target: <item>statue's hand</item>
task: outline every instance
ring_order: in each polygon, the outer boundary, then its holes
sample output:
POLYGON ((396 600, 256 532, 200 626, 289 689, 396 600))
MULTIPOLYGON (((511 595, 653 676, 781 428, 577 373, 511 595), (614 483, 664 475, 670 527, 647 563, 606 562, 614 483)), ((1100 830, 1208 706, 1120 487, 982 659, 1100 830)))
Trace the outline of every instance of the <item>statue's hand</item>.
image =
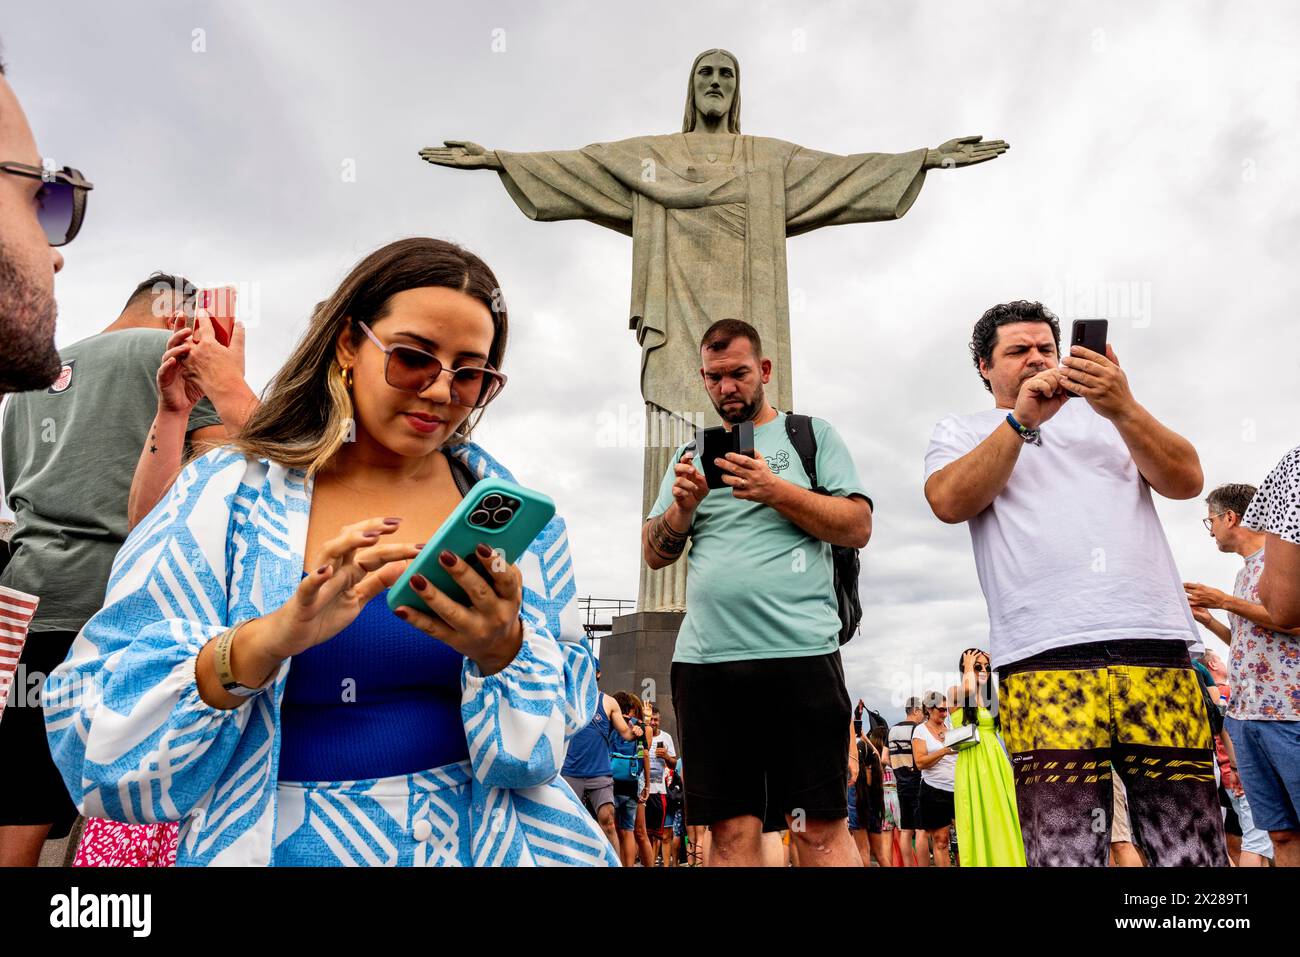
POLYGON ((1002 140, 983 141, 981 134, 952 139, 933 149, 928 150, 925 164, 925 168, 953 168, 977 164, 994 159, 1009 149, 1009 144, 1002 140))
POLYGON ((500 169, 501 165, 495 153, 475 143, 467 141, 444 141, 444 147, 426 147, 420 151, 420 156, 426 161, 434 164, 457 168, 476 169, 481 168, 500 169))

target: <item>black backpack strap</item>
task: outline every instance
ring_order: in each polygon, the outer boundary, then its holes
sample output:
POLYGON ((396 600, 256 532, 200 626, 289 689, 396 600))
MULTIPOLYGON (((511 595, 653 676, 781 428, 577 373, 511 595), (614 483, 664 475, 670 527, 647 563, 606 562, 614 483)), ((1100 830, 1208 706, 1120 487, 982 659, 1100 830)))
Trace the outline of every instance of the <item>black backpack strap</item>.
POLYGON ((787 412, 785 420, 786 432, 799 457, 804 470, 810 482, 810 486, 814 491, 821 490, 817 480, 816 463, 817 442, 813 431, 811 416, 787 412))
POLYGON ((462 497, 466 496, 479 479, 463 461, 445 450, 443 450, 449 464, 453 479, 462 497))
MULTIPOLYGON (((812 417, 787 411, 785 420, 787 435, 800 458, 801 463, 809 479, 811 490, 825 494, 830 494, 817 482, 816 465, 817 442, 812 424, 812 417)), ((870 496, 864 497, 874 512, 874 503, 870 496)))
MULTIPOLYGON (((621 737, 616 730, 608 713, 606 713, 606 718, 607 728, 605 734, 607 749, 612 755, 614 749, 614 740, 615 736, 621 737)), ((605 693, 598 689, 599 703, 599 707, 604 708, 605 693)), ((624 716, 625 724, 627 718, 624 716)), ((622 713, 620 707, 620 714, 622 713)))

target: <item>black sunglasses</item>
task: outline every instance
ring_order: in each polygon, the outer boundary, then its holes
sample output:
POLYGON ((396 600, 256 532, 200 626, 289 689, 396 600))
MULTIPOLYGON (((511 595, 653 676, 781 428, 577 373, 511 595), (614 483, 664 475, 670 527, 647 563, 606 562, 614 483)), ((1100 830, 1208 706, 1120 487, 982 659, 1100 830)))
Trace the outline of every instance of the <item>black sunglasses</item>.
POLYGON ((438 358, 427 352, 406 345, 386 346, 373 332, 365 322, 357 321, 359 326, 370 340, 385 353, 385 380, 391 386, 404 392, 423 393, 445 372, 451 373, 451 398, 455 404, 477 409, 482 408, 497 396, 506 383, 506 376, 487 366, 464 366, 453 369, 446 369, 438 358))
POLYGON ((55 171, 18 162, 0 161, 0 171, 8 174, 41 180, 42 185, 36 196, 38 204, 37 217, 50 245, 57 248, 66 245, 76 237, 84 220, 87 192, 94 187, 78 170, 68 167, 55 171))

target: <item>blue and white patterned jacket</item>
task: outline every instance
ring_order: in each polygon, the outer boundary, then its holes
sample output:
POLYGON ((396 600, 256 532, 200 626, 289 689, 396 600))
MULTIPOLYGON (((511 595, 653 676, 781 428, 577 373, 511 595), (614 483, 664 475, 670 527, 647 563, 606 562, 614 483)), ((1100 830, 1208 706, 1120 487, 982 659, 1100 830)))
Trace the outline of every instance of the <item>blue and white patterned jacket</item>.
MULTIPOLYGON (((52 754, 81 813, 129 823, 181 821, 178 865, 271 865, 277 837, 279 709, 292 659, 284 661, 272 688, 232 711, 213 708, 200 699, 195 680, 196 656, 207 642, 235 622, 270 612, 288 600, 301 580, 313 484, 304 471, 243 457, 226 448, 211 451, 184 468, 168 494, 129 535, 114 562, 103 609, 90 619, 44 687, 44 707, 52 754)), ((435 811, 449 817, 452 848, 438 863, 487 864, 617 864, 617 859, 593 820, 558 776, 569 738, 589 722, 598 703, 593 658, 580 636, 572 569, 563 520, 557 515, 518 562, 524 579, 524 643, 514 663, 484 679, 469 659, 462 668, 462 712, 470 759, 434 775, 459 775, 463 786, 451 806, 437 798, 435 811)), ((512 477, 478 446, 468 443, 449 449, 478 476, 512 477)), ((430 863, 383 851, 361 855, 371 863, 430 863)))

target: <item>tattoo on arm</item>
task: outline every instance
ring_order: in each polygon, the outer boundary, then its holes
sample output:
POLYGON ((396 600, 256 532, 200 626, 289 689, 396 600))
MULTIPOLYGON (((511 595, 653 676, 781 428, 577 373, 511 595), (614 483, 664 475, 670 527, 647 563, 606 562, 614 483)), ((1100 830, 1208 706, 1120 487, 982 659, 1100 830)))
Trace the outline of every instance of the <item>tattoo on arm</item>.
POLYGON ((156 443, 156 431, 153 433, 151 433, 150 440, 150 453, 153 454, 157 452, 156 443))
POLYGON ((651 549, 662 558, 671 562, 680 557, 689 536, 689 530, 685 532, 679 532, 670 525, 666 519, 666 514, 661 514, 652 520, 648 533, 648 538, 651 549))

